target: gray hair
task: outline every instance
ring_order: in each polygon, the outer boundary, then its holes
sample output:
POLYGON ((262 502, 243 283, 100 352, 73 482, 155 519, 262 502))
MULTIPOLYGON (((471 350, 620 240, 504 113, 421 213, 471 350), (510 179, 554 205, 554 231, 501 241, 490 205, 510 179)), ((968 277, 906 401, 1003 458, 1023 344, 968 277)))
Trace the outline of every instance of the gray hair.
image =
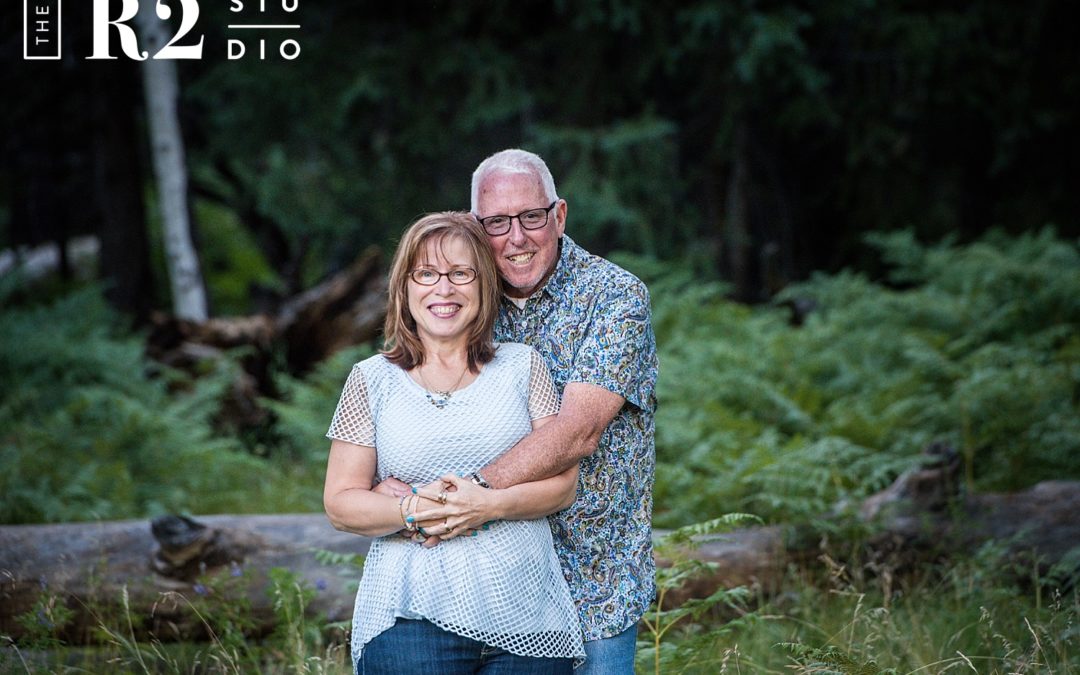
POLYGON ((538 178, 542 185, 546 198, 552 201, 559 200, 551 172, 542 158, 534 153, 519 149, 507 149, 498 152, 488 157, 477 167, 472 176, 471 191, 471 210, 476 212, 480 186, 489 176, 495 173, 525 174, 538 178))

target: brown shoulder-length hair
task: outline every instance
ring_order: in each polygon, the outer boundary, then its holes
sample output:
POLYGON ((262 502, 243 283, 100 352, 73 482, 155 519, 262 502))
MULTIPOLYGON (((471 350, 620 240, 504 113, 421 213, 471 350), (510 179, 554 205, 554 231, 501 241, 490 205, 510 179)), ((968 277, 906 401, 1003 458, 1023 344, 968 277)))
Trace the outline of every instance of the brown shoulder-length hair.
POLYGON ((452 237, 463 243, 470 252, 475 262, 477 277, 472 283, 479 284, 479 312, 468 331, 467 351, 468 367, 472 372, 478 372, 480 366, 489 362, 494 357, 493 328, 498 309, 499 295, 499 283, 495 261, 486 234, 472 214, 467 212, 448 211, 427 214, 408 227, 399 242, 389 276, 388 302, 384 328, 384 354, 389 361, 408 371, 424 363, 425 355, 408 302, 408 286, 411 274, 428 241, 435 241, 440 248, 445 240, 452 237))

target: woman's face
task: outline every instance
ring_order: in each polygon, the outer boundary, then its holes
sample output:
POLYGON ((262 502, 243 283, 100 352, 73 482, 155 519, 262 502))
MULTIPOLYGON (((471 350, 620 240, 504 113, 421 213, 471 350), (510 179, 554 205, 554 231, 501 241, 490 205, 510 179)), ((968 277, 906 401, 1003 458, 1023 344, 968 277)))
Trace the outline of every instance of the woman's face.
POLYGON ((464 242, 456 237, 448 236, 438 240, 429 240, 424 244, 410 273, 407 285, 408 308, 416 323, 418 336, 425 342, 443 342, 467 339, 468 331, 480 313, 480 282, 477 278, 466 284, 454 285, 445 274, 463 268, 476 269, 476 262, 464 242), (417 269, 424 269, 442 274, 434 285, 425 286, 412 279, 412 272, 417 269))

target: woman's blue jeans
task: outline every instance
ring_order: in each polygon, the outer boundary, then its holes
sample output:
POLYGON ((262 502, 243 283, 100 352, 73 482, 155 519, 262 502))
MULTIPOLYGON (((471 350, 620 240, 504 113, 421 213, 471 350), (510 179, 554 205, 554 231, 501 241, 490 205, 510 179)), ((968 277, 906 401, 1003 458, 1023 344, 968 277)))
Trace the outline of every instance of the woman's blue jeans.
POLYGON ((355 662, 356 675, 401 675, 406 672, 427 675, 570 675, 573 671, 573 659, 523 657, 444 630, 428 621, 397 618, 395 625, 378 635, 365 645, 360 657, 355 662))

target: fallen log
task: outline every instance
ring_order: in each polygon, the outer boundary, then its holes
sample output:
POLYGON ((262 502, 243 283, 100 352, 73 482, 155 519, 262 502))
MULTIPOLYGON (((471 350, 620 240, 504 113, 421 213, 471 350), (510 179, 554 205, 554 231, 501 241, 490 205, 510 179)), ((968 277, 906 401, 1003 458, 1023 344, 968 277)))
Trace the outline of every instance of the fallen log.
POLYGON ((386 306, 386 281, 380 250, 372 246, 361 254, 350 266, 316 286, 288 300, 274 313, 212 318, 202 322, 189 321, 161 313, 152 313, 146 343, 146 354, 154 361, 198 376, 204 369, 202 363, 223 357, 225 351, 241 347, 248 348, 240 360, 241 367, 223 397, 215 422, 218 428, 232 431, 264 428, 271 422, 270 413, 258 399, 279 397, 271 370, 281 354, 285 356, 285 370, 294 375, 302 375, 324 359, 343 348, 373 341, 380 333, 386 306))
POLYGON ((965 494, 960 478, 961 462, 957 453, 947 446, 931 445, 924 453, 926 460, 922 466, 907 472, 886 489, 864 500, 858 514, 875 532, 868 544, 873 559, 901 570, 932 559, 973 552, 988 541, 1001 543, 1003 563, 1024 568, 1035 575, 1044 575, 1060 562, 1080 551, 1080 482, 1059 480, 1044 481, 1022 492, 965 494))
MULTIPOLYGON (((196 521, 175 517, 154 520, 26 526, 0 526, 0 633, 17 638, 27 633, 17 617, 32 615, 37 600, 50 595, 60 598, 75 615, 59 634, 69 645, 89 642, 99 618, 119 616, 125 590, 137 634, 165 640, 199 638, 206 630, 187 603, 229 599, 228 592, 241 593, 251 609, 251 634, 263 634, 274 628, 271 569, 288 569, 299 582, 316 591, 307 611, 334 621, 349 620, 359 569, 319 563, 315 550, 362 554, 368 550, 369 539, 335 531, 321 513, 308 515, 202 516, 196 521)), ((1076 554, 1080 536, 1080 481, 1049 481, 1019 493, 966 495, 956 492, 955 467, 951 459, 904 474, 890 487, 861 503, 861 517, 878 529, 866 544, 865 559, 903 570, 950 555, 969 554, 988 541, 998 541, 1007 556, 1035 576, 1076 554)), ((720 587, 750 586, 766 597, 780 589, 789 564, 813 564, 821 552, 822 533, 773 524, 700 539, 692 555, 718 564, 714 572, 700 577, 665 598, 669 607, 692 597, 703 597, 720 587)), ((1077 569, 1061 579, 1062 584, 1075 583, 1077 569)))
MULTIPOLYGON (((1038 577, 1063 588, 1072 588, 1080 577, 1080 487, 1079 481, 1045 481, 1018 493, 964 494, 960 479, 960 458, 950 447, 935 444, 926 448, 922 465, 901 475, 887 488, 865 499, 852 514, 839 504, 833 518, 836 523, 853 517, 870 531, 857 563, 867 566, 870 572, 887 568, 894 576, 907 573, 921 566, 975 553, 983 545, 993 541, 1000 546, 1000 562, 1022 582, 1038 577)), ((666 596, 667 606, 676 606, 689 598, 703 597, 721 587, 749 586, 768 596, 780 589, 789 564, 810 565, 827 551, 827 533, 803 526, 774 525, 697 538, 694 557, 719 564, 713 573, 702 575, 666 596)))
POLYGON ((283 345, 288 369, 294 374, 306 373, 312 366, 343 347, 370 341, 378 334, 385 311, 386 285, 379 249, 372 247, 363 252, 350 266, 319 284, 286 301, 272 314, 212 318, 200 323, 160 313, 151 316, 151 329, 147 339, 147 355, 157 361, 176 368, 190 369, 199 361, 236 347, 248 346, 258 353, 268 353, 274 346, 283 345))
POLYGON ((278 312, 275 321, 276 331, 286 345, 286 359, 293 373, 302 374, 328 356, 344 347, 373 340, 381 329, 387 300, 387 280, 381 265, 381 254, 376 247, 367 250, 347 269, 286 302, 278 312))
POLYGON ((204 638, 207 628, 192 609, 207 603, 246 603, 250 608, 250 635, 262 635, 274 629, 271 569, 287 569, 298 582, 315 593, 306 610, 335 622, 350 619, 359 570, 348 566, 320 564, 315 551, 364 555, 371 540, 334 530, 323 514, 294 515, 200 516, 198 522, 173 516, 149 522, 142 520, 0 527, 0 633, 18 639, 28 632, 18 617, 34 615, 35 603, 44 598, 57 597, 73 613, 70 621, 56 631, 67 644, 90 644, 100 623, 124 616, 124 594, 137 636, 168 640, 204 638))

